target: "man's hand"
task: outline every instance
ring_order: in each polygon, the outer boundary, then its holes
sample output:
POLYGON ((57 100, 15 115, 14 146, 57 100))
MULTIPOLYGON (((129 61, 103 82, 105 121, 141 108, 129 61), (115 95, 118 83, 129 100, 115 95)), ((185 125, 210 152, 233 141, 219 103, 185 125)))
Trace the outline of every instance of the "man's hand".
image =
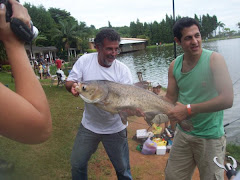
POLYGON ((183 120, 187 119, 188 114, 187 110, 186 105, 182 104, 179 102, 177 102, 174 108, 167 113, 168 118, 173 121, 177 121, 179 122, 183 120))
POLYGON ((73 83, 72 87, 71 88, 71 93, 76 97, 80 96, 78 95, 80 94, 76 91, 75 87, 79 85, 77 83, 73 83))

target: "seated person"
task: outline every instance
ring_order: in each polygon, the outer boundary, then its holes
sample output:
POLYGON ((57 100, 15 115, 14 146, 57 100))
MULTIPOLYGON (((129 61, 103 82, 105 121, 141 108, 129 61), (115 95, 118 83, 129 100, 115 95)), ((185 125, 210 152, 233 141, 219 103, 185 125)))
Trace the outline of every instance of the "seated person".
POLYGON ((58 69, 56 72, 56 74, 61 74, 61 80, 64 81, 65 81, 66 77, 64 73, 61 69, 58 69))

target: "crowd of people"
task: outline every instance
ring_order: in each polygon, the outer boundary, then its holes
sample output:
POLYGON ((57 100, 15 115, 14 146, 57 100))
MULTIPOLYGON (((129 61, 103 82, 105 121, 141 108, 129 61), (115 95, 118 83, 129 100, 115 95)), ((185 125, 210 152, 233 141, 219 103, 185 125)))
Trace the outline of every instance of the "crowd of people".
MULTIPOLYGON (((55 65, 57 69, 57 73, 61 72, 61 74, 63 74, 64 77, 65 75, 61 68, 62 68, 62 66, 64 62, 64 61, 60 59, 57 56, 54 61, 54 58, 50 64, 50 61, 46 58, 44 60, 43 56, 44 57, 43 55, 39 55, 41 56, 35 60, 34 59, 33 67, 35 74, 39 76, 40 79, 46 79, 51 77, 50 68, 50 66, 55 65)), ((47 57, 49 56, 45 56, 47 57)))
MULTIPOLYGON (((183 54, 177 57, 170 65, 168 75, 168 86, 164 99, 177 105, 167 113, 168 118, 174 122, 171 126, 177 126, 172 147, 165 171, 165 180, 190 180, 195 168, 198 167, 201 180, 224 180, 223 170, 214 164, 213 159, 216 155, 220 163, 224 164, 226 141, 223 126, 223 110, 231 107, 233 103, 233 91, 232 82, 223 56, 218 53, 202 48, 202 41, 199 23, 194 19, 186 17, 178 20, 173 27, 174 39, 183 50, 183 54), (195 130, 187 132, 176 124, 186 119, 191 119, 195 130)), ((50 111, 46 96, 34 72, 39 74, 42 80, 43 74, 50 75, 49 70, 48 57, 40 56, 38 60, 34 62, 34 71, 30 66, 23 42, 19 40, 11 30, 9 23, 5 21, 6 8, 4 4, 0 4, 0 39, 5 47, 15 80, 16 92, 12 91, 0 83, 0 132, 3 136, 22 143, 31 144, 42 143, 50 137, 52 129, 52 123, 50 111), (31 91, 33 86, 35 90, 31 91)), ((72 180, 82 179, 88 180, 88 161, 97 148, 101 141, 115 169, 118 179, 133 180, 131 173, 127 134, 127 125, 123 124, 119 115, 106 112, 91 104, 85 103, 82 120, 73 145, 70 164, 71 163, 72 180)), ((114 30, 110 28, 100 30, 94 41, 97 52, 82 55, 74 65, 67 79, 65 87, 72 95, 78 97, 79 95, 75 88, 80 81, 99 80, 106 80, 126 84, 133 84, 131 72, 127 66, 116 59, 119 53, 120 35, 114 30)), ((30 27, 30 17, 26 9, 15 0, 9 0, 13 11, 13 16, 21 20, 30 27)), ((126 107, 127 116, 144 116, 142 110, 130 111, 126 107)), ((61 71, 62 60, 56 59, 57 72, 61 71)), ((161 87, 157 87, 153 92, 159 95, 161 87)))

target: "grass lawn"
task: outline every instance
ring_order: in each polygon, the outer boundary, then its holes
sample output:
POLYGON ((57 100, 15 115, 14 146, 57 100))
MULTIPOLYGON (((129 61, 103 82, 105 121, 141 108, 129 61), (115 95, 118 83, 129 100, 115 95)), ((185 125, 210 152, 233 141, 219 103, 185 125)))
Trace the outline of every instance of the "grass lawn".
MULTIPOLYGON (((73 144, 82 116, 83 108, 84 105, 82 100, 73 96, 66 91, 65 87, 50 86, 50 80, 40 80, 42 84, 48 99, 50 105, 53 123, 53 133, 49 140, 44 143, 37 145, 27 145, 12 141, 4 137, 0 137, 0 159, 4 159, 15 164, 14 172, 9 175, 3 175, 4 177, 0 175, 0 179, 9 180, 48 180, 71 179, 70 157, 73 144)), ((96 153, 92 157, 89 163, 89 179, 113 179, 110 177, 116 177, 114 172, 101 144, 96 153)), ((9 73, 0 72, 0 82, 5 85, 14 90, 14 83, 9 73)), ((240 146, 230 145, 228 147, 228 152, 240 162, 240 146)), ((133 172, 133 177, 137 177, 141 172, 137 172, 132 166, 133 172)))

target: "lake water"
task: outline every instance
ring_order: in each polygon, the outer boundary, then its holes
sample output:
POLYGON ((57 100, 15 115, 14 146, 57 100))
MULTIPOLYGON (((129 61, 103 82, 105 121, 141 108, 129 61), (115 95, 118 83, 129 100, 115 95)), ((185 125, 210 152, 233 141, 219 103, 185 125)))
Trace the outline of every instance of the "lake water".
MULTIPOLYGON (((240 117, 240 104, 240 44, 240 38, 237 39, 222 40, 211 42, 204 42, 203 45, 204 48, 218 52, 223 55, 226 61, 233 84, 234 92, 234 103, 232 108, 224 111, 224 124, 230 123, 231 124, 225 127, 228 142, 233 142, 236 144, 240 144, 240 120, 236 120, 240 117)), ((171 62, 174 58, 174 51, 172 46, 164 47, 165 46, 158 47, 150 49, 129 53, 119 55, 118 59, 129 67, 133 76, 134 82, 139 82, 137 72, 142 72, 143 80, 152 82, 153 86, 160 84, 164 87, 167 87, 168 79, 167 80, 168 73, 168 69, 171 62)), ((177 55, 181 55, 181 48, 177 46, 177 55)))

